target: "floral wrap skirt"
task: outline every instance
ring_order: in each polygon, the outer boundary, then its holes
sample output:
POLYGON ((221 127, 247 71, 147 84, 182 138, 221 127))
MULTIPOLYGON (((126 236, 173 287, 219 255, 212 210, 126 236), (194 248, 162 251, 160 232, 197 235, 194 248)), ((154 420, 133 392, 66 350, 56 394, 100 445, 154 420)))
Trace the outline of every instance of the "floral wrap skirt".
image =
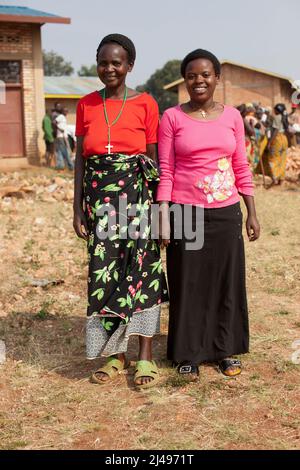
POLYGON ((153 193, 159 180, 158 170, 154 161, 143 155, 133 155, 113 154, 92 156, 87 159, 84 180, 84 196, 86 216, 88 225, 88 253, 89 265, 88 286, 87 357, 92 359, 100 355, 108 356, 126 351, 129 336, 133 334, 149 336, 159 333, 160 306, 169 299, 157 240, 153 239, 151 229, 153 193))

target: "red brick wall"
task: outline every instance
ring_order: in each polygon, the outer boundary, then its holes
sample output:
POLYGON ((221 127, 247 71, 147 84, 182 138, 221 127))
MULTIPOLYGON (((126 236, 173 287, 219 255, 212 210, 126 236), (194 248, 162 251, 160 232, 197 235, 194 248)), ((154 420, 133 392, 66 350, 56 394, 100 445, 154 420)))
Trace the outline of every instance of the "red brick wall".
POLYGON ((36 87, 41 85, 35 83, 34 74, 33 45, 33 28, 39 28, 39 25, 34 25, 14 23, 0 23, 0 31, 3 35, 15 37, 20 37, 20 42, 16 43, 12 42, 0 42, 0 60, 21 60, 22 66, 23 103, 24 108, 23 112, 24 118, 24 131, 26 155, 29 161, 33 162, 39 160, 37 136, 42 123, 38 122, 37 123, 35 93, 36 87))

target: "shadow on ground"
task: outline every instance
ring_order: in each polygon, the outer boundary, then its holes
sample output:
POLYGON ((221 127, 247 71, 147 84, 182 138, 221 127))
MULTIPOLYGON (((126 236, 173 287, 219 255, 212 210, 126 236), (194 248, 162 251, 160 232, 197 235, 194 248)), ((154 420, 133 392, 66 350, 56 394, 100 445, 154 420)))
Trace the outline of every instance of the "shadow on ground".
MULTIPOLYGON (((39 313, 34 315, 30 312, 15 312, 5 317, 0 317, 0 338, 3 338, 6 344, 6 351, 7 359, 18 361, 56 373, 68 379, 82 380, 89 377, 92 371, 98 368, 105 362, 105 357, 93 360, 87 360, 85 356, 85 318, 55 315, 39 313)), ((159 367, 167 366, 166 353, 166 335, 157 335, 153 340, 153 357, 159 367)), ((138 338, 135 336, 130 338, 127 356, 134 366, 138 354, 138 338)))

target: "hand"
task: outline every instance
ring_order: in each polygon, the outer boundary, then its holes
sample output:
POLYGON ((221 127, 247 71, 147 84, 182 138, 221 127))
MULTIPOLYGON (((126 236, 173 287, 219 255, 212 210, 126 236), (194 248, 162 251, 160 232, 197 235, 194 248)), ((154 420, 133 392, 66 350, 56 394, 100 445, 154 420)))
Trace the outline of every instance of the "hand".
POLYGON ((84 213, 82 209, 75 209, 74 212, 73 223, 73 227, 78 237, 84 239, 86 242, 88 239, 88 230, 86 218, 84 213))
POLYGON ((169 245, 170 241, 170 230, 169 211, 169 207, 165 205, 161 205, 160 207, 159 218, 159 244, 162 249, 163 249, 169 245))
POLYGON ((256 215, 249 215, 246 221, 246 229, 249 241, 254 241, 258 239, 260 235, 260 226, 258 221, 256 215))

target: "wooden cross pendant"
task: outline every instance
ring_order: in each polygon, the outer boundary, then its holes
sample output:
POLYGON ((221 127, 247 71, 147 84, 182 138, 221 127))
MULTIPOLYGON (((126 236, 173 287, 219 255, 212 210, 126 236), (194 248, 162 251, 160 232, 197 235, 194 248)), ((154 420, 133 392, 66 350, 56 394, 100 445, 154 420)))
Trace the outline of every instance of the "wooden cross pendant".
POLYGON ((113 148, 113 144, 112 146, 109 142, 108 145, 107 145, 104 147, 108 149, 108 154, 111 154, 111 149, 113 148))

